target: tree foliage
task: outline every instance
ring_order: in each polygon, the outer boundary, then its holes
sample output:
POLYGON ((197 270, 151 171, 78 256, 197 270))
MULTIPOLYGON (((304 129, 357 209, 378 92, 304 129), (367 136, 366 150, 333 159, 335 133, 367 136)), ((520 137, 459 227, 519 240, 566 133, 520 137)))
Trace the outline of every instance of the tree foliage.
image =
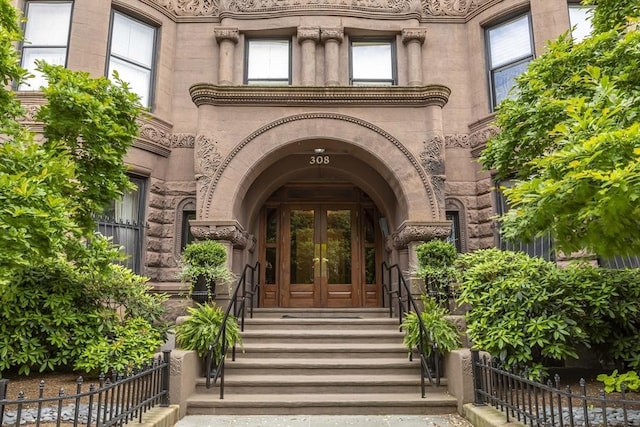
POLYGON ((558 248, 566 252, 588 249, 602 255, 640 253, 640 228, 638 224, 640 189, 640 75, 637 71, 640 64, 640 30, 627 22, 628 16, 637 18, 640 14, 638 2, 630 2, 622 7, 620 1, 599 1, 594 16, 596 32, 581 43, 573 43, 568 33, 549 44, 547 53, 532 61, 527 71, 517 79, 517 97, 505 100, 499 107, 496 120, 501 132, 489 142, 480 159, 486 168, 495 170, 498 180, 515 177, 515 186, 504 191, 511 208, 502 220, 504 237, 527 240, 550 231, 558 248))
MULTIPOLYGON (((164 296, 147 293, 146 279, 112 263, 121 259, 118 248, 101 235, 94 234, 95 226, 92 216, 109 202, 120 197, 129 186, 123 157, 139 131, 135 120, 142 112, 142 107, 134 94, 116 77, 114 82, 42 63, 38 67, 47 76, 49 84, 44 91, 46 102, 36 117, 44 124, 44 139, 23 126, 24 110, 16 96, 7 85, 20 83, 28 73, 21 67, 13 44, 21 38, 17 12, 8 0, 0 0, 0 75, 4 84, 0 86, 0 275, 0 374, 11 369, 27 375, 34 368, 41 371, 76 364, 87 345, 116 345, 121 336, 136 337, 130 332, 143 322, 153 328, 155 334, 161 338, 167 329, 161 319, 164 296)), ((156 340, 141 338, 125 348, 145 355, 157 346, 156 340)), ((141 360, 119 352, 111 352, 113 366, 130 366, 122 360, 141 360)))

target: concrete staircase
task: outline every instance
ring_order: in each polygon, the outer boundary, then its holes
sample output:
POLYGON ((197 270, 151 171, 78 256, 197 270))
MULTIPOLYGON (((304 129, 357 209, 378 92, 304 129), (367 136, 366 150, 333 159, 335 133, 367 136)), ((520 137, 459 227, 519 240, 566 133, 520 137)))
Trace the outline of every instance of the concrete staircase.
POLYGON ((388 312, 383 309, 257 309, 253 319, 246 319, 244 337, 244 352, 238 351, 235 362, 228 359, 225 372, 224 399, 220 399, 220 384, 206 390, 204 377, 198 380, 195 393, 187 399, 187 414, 299 415, 332 414, 348 415, 369 414, 440 414, 456 412, 456 399, 447 393, 445 378, 441 387, 428 386, 426 399, 421 397, 419 361, 409 361, 407 351, 402 344, 403 333, 399 332, 397 319, 388 319, 388 312))

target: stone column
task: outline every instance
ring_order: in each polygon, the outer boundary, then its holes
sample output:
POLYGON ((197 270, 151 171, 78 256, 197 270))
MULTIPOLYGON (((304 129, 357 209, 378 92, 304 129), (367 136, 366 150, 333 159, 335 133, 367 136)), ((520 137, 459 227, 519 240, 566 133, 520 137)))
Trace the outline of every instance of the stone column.
POLYGON ((407 54, 408 62, 407 66, 408 78, 408 86, 419 86, 423 85, 422 62, 422 46, 425 40, 426 34, 426 30, 419 28, 408 28, 402 30, 402 40, 407 49, 407 54))
POLYGON ((234 65, 235 46, 239 39, 239 30, 236 28, 221 27, 214 29, 215 38, 219 45, 219 60, 218 83, 221 85, 233 85, 234 69, 233 63, 234 65))
POLYGON ((320 31, 319 27, 299 27, 297 33, 298 42, 301 44, 301 86, 312 86, 316 85, 316 45, 320 39, 320 31))
POLYGON ((343 28, 323 28, 321 31, 321 39, 325 46, 325 85, 330 86, 335 86, 339 85, 339 47, 343 40, 343 28))

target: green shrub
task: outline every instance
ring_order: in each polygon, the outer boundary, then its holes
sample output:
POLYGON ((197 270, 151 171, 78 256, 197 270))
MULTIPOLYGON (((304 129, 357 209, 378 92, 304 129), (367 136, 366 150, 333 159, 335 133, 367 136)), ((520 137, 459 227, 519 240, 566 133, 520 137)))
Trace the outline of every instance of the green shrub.
MULTIPOLYGON (((428 333, 428 336, 423 336, 423 348, 427 356, 431 356, 433 344, 437 344, 438 351, 442 354, 444 354, 460 347, 461 343, 460 338, 460 334, 453 323, 445 319, 448 313, 446 309, 440 307, 435 299, 424 296, 422 298, 424 308, 420 316, 428 333)), ((401 326, 405 333, 403 343, 410 352, 420 344, 420 329, 417 312, 409 312, 406 316, 401 326)))
POLYGON ((448 298, 449 293, 454 290, 452 288, 459 280, 459 272, 455 265, 455 261, 458 255, 455 246, 449 242, 438 240, 433 240, 420 244, 416 249, 416 253, 418 261, 418 266, 415 272, 418 276, 424 278, 427 289, 426 290, 432 293, 436 293, 440 302, 448 298))
POLYGON ((227 257, 226 248, 219 242, 212 240, 204 240, 206 241, 194 242, 187 245, 182 255, 182 269, 180 275, 182 280, 187 281, 194 281, 199 276, 204 276, 209 281, 214 281, 227 282, 233 279, 233 276, 225 264, 227 257))
MULTIPOLYGON (((205 357, 211 344, 212 346, 222 326, 222 322, 224 318, 224 311, 219 307, 212 303, 210 304, 197 304, 196 307, 189 307, 188 310, 189 315, 184 322, 176 326, 176 341, 179 346, 187 350, 195 350, 200 357, 205 357)), ((241 344, 242 341, 239 327, 236 320, 232 315, 227 320, 225 336, 227 346, 231 347, 236 344, 241 344)), ((221 360, 223 341, 217 342, 216 355, 216 364, 221 360)))
POLYGON ((468 334, 476 347, 486 351, 509 367, 528 366, 533 377, 540 374, 545 363, 552 360, 563 361, 568 358, 577 358, 576 346, 589 344, 588 335, 578 321, 584 311, 580 295, 563 281, 558 268, 552 263, 520 253, 490 249, 462 255, 458 265, 463 269, 460 301, 470 304, 471 308, 466 314, 468 334))
POLYGON ((604 392, 610 393, 614 391, 621 392, 623 383, 625 386, 625 391, 635 391, 640 390, 640 378, 636 371, 630 371, 622 374, 618 374, 618 370, 614 370, 611 375, 603 374, 599 374, 596 379, 604 383, 604 392))
POLYGON ((420 244, 416 249, 416 253, 418 260, 419 266, 444 267, 453 266, 458 255, 455 246, 448 242, 436 239, 420 244))
POLYGON ((130 374, 135 370, 143 367, 151 361, 154 354, 162 343, 160 332, 154 329, 149 322, 141 318, 129 318, 114 327, 111 333, 99 337, 86 345, 74 365, 74 369, 96 374, 101 373, 114 373, 130 374))

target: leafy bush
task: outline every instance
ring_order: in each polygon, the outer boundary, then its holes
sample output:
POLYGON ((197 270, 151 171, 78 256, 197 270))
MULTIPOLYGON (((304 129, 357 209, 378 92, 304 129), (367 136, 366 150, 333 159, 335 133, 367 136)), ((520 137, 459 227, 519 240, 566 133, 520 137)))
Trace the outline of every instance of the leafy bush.
MULTIPOLYGON (((440 307, 435 299, 424 296, 422 298, 424 308, 420 316, 421 317, 428 335, 423 337, 422 346, 427 356, 432 355, 433 345, 436 344, 439 352, 443 354, 460 347, 461 343, 460 338, 460 334, 453 323, 445 319, 448 313, 446 309, 440 307)), ((409 312, 403 321, 401 328, 406 332, 403 341, 404 345, 411 351, 420 344, 420 329, 417 312, 409 312)))
POLYGON ((187 281, 193 281, 199 276, 204 276, 209 281, 217 281, 226 282, 232 280, 233 276, 225 264, 227 257, 226 248, 219 242, 212 240, 204 240, 206 241, 194 242, 187 245, 182 255, 182 264, 181 279, 187 281))
POLYGON ((614 391, 621 392, 623 383, 625 386, 625 391, 635 391, 640 390, 640 378, 636 371, 630 371, 622 374, 618 374, 618 370, 614 370, 611 375, 603 374, 598 375, 596 379, 604 383, 604 388, 605 392, 610 393, 614 391))
POLYGON ((149 322, 141 318, 130 318, 119 324, 116 324, 111 333, 100 336, 86 346, 75 362, 74 369, 84 371, 88 373, 117 373, 130 374, 136 369, 142 368, 150 362, 154 354, 162 343, 160 332, 154 329, 149 322))
MULTIPOLYGON (((189 307, 188 310, 189 315, 184 322, 176 326, 176 341, 179 346, 187 350, 195 350, 200 357, 204 357, 208 351, 210 345, 212 345, 222 327, 222 322, 224 318, 224 311, 219 307, 214 304, 197 304, 196 307, 189 307)), ((229 315, 226 325, 225 339, 228 347, 242 343, 239 327, 235 318, 229 315)), ((218 341, 216 351, 216 364, 221 360, 223 341, 218 341)))
POLYGON ((523 254, 495 249, 487 249, 460 256, 459 265, 463 270, 462 290, 460 300, 471 305, 470 311, 466 314, 468 333, 477 348, 488 351, 492 356, 498 358, 507 368, 517 366, 529 366, 533 377, 543 369, 543 362, 550 360, 562 361, 570 357, 577 358, 576 346, 589 343, 587 334, 577 321, 584 312, 579 295, 564 282, 555 264, 523 254))
POLYGON ((448 301, 448 297, 452 290, 451 287, 459 281, 459 272, 455 265, 455 261, 458 255, 455 246, 448 242, 440 240, 431 240, 431 241, 423 243, 416 248, 416 253, 418 261, 418 266, 415 273, 419 276, 425 278, 426 291, 433 296, 437 297, 440 302, 444 301, 448 301))
POLYGON ((454 245, 445 241, 435 239, 421 244, 416 248, 416 252, 418 260, 420 266, 443 267, 453 266, 458 255, 454 245))

